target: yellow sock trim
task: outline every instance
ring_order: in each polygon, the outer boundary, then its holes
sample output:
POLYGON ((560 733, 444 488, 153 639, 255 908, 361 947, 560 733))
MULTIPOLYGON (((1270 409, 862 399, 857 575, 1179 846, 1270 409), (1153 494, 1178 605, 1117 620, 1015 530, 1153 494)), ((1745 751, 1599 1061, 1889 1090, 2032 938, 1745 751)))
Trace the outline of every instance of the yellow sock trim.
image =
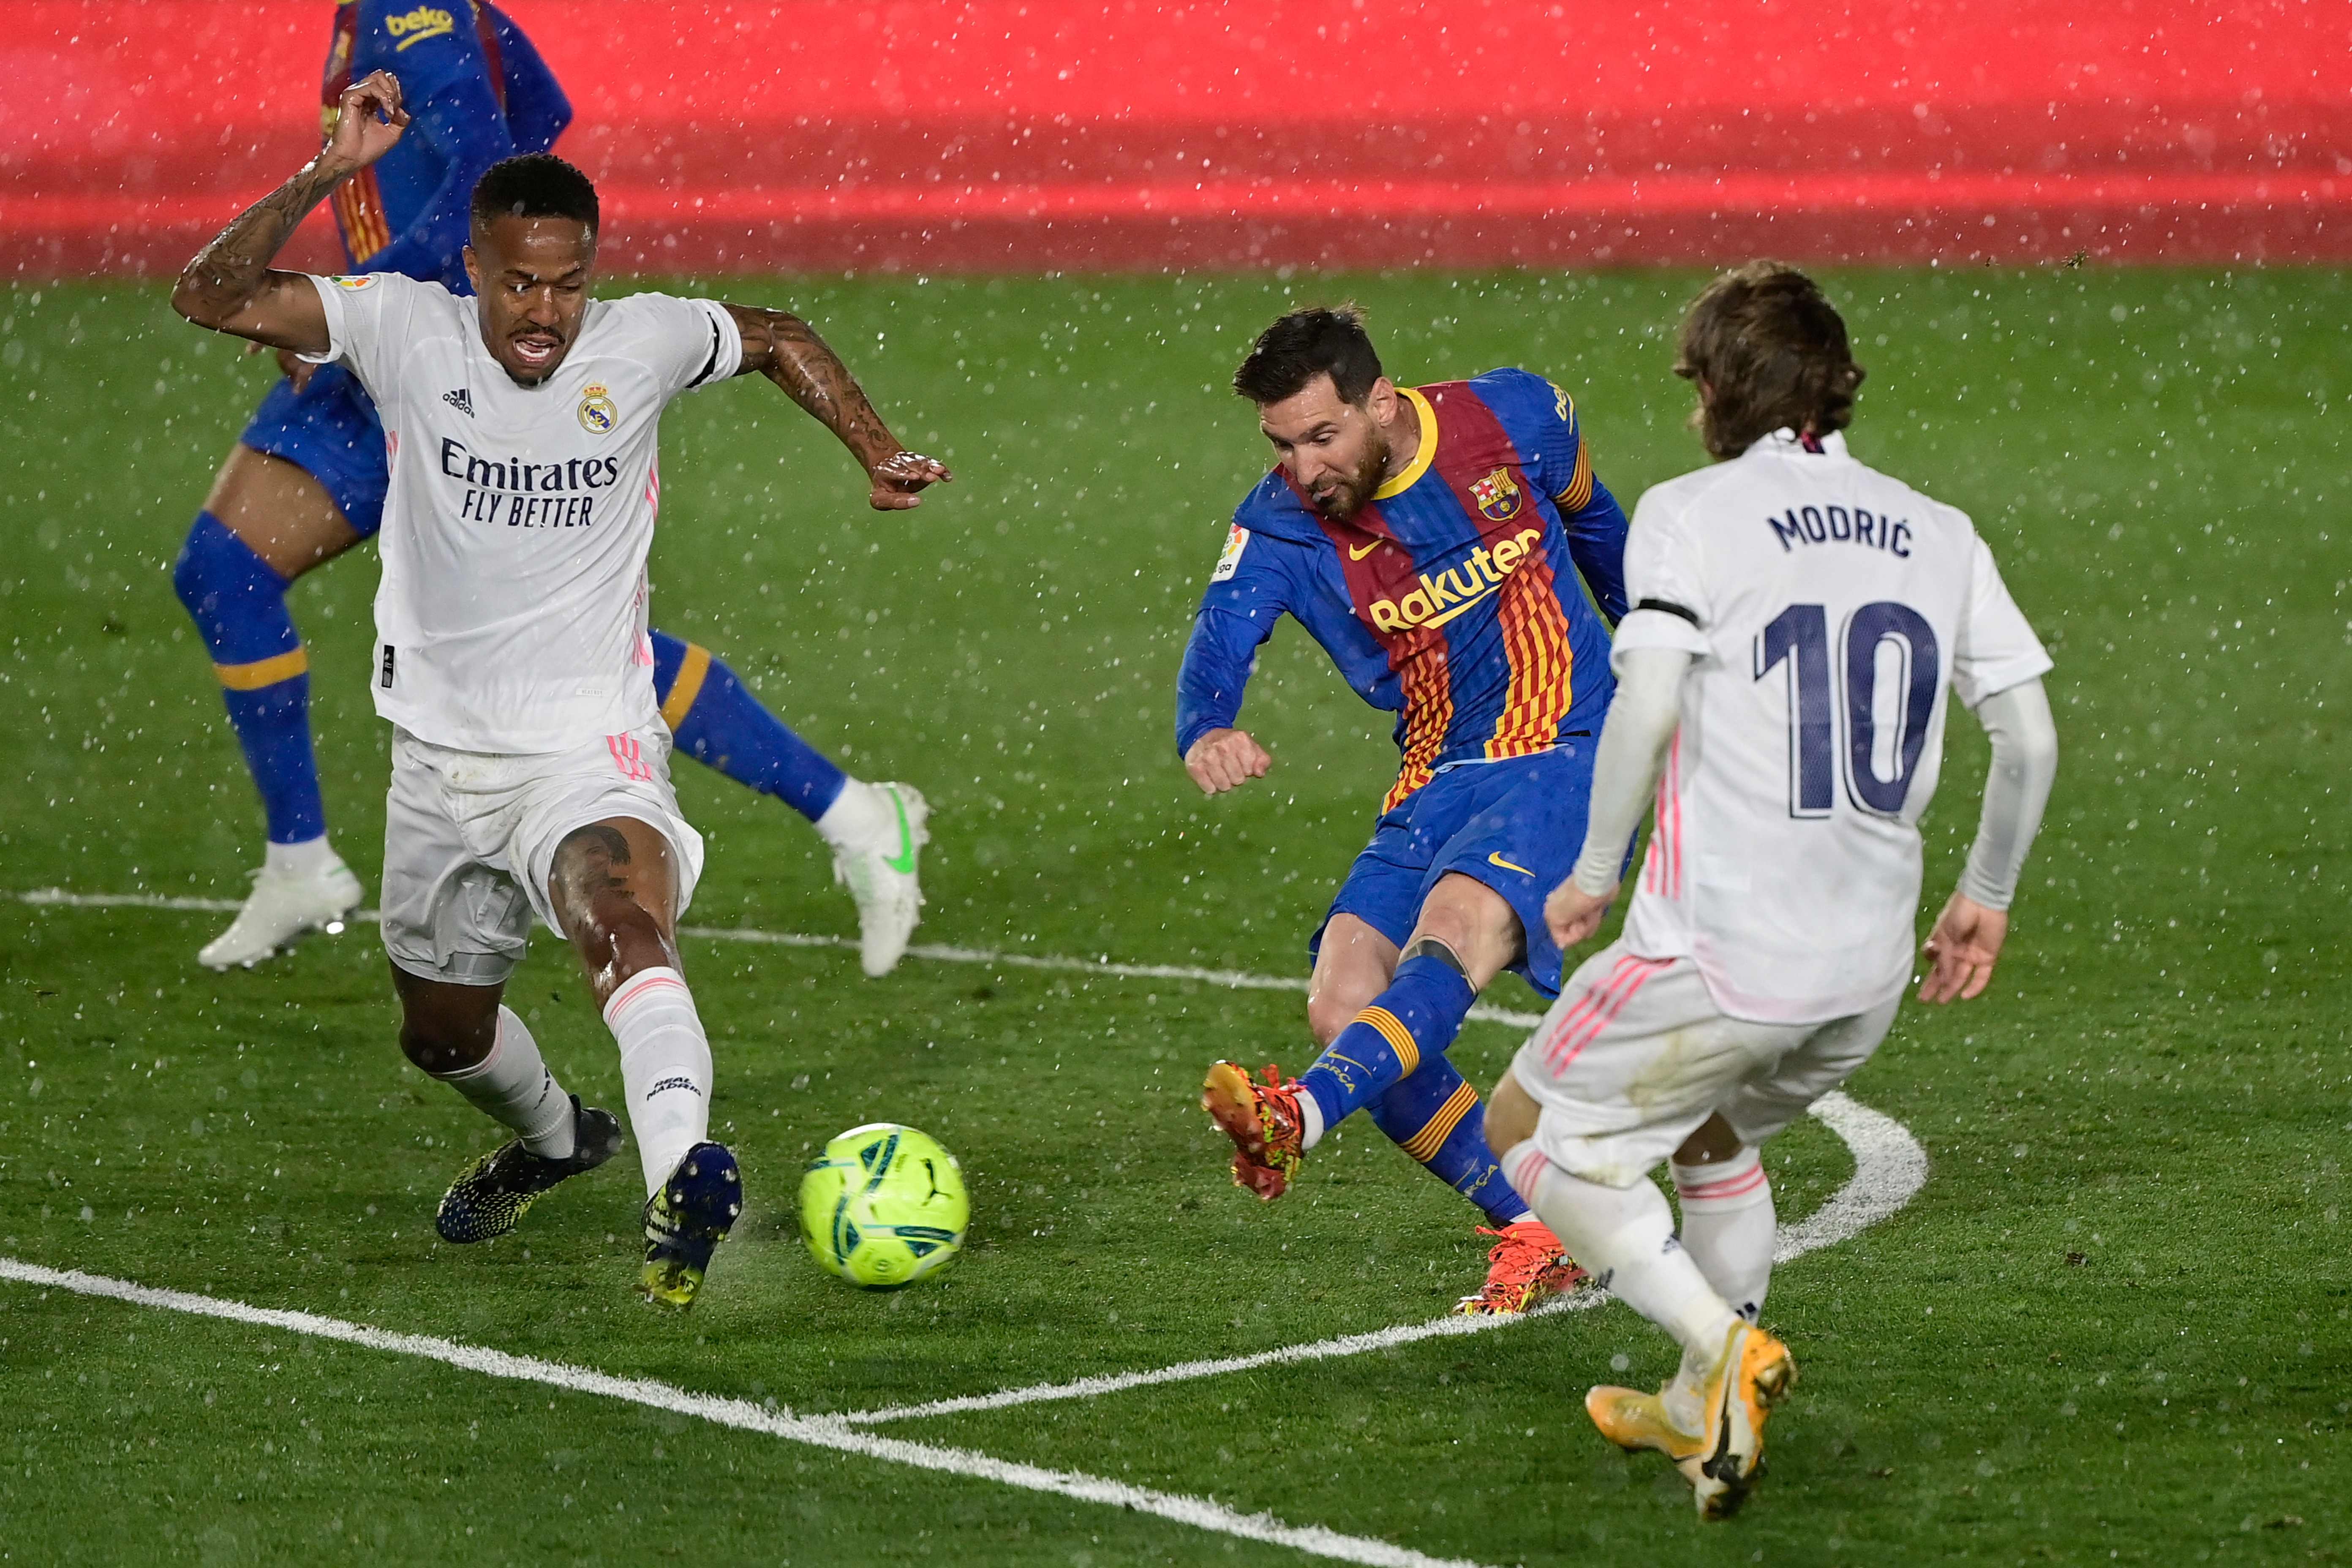
POLYGON ((1460 1122, 1478 1102, 1477 1093, 1467 1082, 1461 1084, 1422 1129, 1400 1146, 1415 1161, 1424 1163, 1437 1153, 1460 1122))
POLYGON ((660 710, 663 721, 675 732, 683 723, 693 707, 707 677, 711 659, 709 649, 689 642, 677 676, 660 710))
POLYGON ((307 673, 309 665, 306 647, 299 647, 289 652, 260 660, 239 664, 214 664, 215 674, 221 685, 228 689, 245 691, 260 689, 307 673))
POLYGON ((1359 1014, 1356 1022, 1370 1024, 1379 1031, 1389 1043, 1403 1065, 1402 1076, 1409 1076, 1417 1069, 1420 1060, 1418 1044, 1411 1033, 1393 1014, 1382 1007, 1371 1006, 1359 1014))

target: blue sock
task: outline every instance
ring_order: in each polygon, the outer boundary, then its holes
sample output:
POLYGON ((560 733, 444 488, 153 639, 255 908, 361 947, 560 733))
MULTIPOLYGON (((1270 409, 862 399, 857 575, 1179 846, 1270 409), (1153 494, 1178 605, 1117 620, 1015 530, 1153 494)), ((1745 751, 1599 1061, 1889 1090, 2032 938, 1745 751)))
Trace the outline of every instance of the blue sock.
POLYGON ((1318 1104, 1326 1131, 1336 1128, 1350 1112, 1377 1100, 1428 1063, 1438 1063, 1454 1038, 1476 994, 1467 980, 1437 956, 1424 954, 1405 960, 1395 971, 1389 987, 1332 1041, 1299 1080, 1318 1104))
POLYGON ((200 513, 174 565, 174 586, 211 654, 228 713, 263 805, 271 844, 294 844, 320 838, 327 829, 308 715, 308 658, 284 602, 288 583, 208 511, 200 513))
POLYGON ((1497 1228, 1529 1216, 1528 1206, 1504 1176, 1483 1134, 1483 1100, 1446 1058, 1429 1059, 1369 1106, 1370 1119, 1408 1154, 1479 1206, 1497 1228))
POLYGON ((770 712, 742 685, 733 672, 699 646, 684 642, 656 629, 649 633, 655 652, 655 678, 663 717, 672 731, 678 750, 747 787, 775 796, 814 822, 832 805, 844 785, 845 774, 770 712))

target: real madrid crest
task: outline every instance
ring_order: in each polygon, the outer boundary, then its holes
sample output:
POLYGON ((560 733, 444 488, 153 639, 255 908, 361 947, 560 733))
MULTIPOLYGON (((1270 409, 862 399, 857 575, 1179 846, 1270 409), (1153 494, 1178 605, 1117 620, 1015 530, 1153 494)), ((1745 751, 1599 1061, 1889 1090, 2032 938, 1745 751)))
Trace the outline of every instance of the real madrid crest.
POLYGON ((577 417, 583 427, 593 434, 602 435, 609 433, 617 424, 617 408, 610 397, 606 387, 601 384, 590 384, 584 389, 577 411, 577 417))
POLYGON ((1507 468, 1498 468, 1485 478, 1473 482, 1470 489, 1481 515, 1491 521, 1505 521, 1516 515, 1521 505, 1522 494, 1507 468))

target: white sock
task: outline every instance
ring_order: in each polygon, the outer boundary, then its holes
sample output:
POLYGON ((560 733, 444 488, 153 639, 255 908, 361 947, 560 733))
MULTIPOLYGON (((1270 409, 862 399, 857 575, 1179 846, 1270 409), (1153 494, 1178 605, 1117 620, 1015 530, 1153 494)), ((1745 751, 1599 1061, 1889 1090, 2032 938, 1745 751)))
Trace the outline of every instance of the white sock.
POLYGON ((845 779, 836 798, 814 824, 824 841, 836 847, 854 846, 878 836, 895 826, 896 815, 888 800, 875 786, 854 777, 845 779))
POLYGON ((649 1195, 671 1173, 689 1147, 707 1139, 713 1070, 711 1052, 688 986, 676 969, 659 967, 640 971, 616 989, 603 1014, 619 1046, 627 1110, 649 1195))
POLYGON ((271 877, 306 879, 318 875, 337 860, 325 834, 315 838, 292 844, 268 843, 266 847, 265 869, 271 877))
POLYGON ((492 1048, 480 1064, 440 1078, 490 1118, 520 1133, 528 1150, 546 1159, 562 1159, 574 1152, 575 1129, 570 1098, 546 1067, 533 1037, 518 1016, 502 1005, 492 1048))
POLYGON ((1715 1289, 1744 1318, 1757 1322, 1769 1282, 1774 1252, 1776 1218, 1770 1184, 1756 1148, 1743 1148, 1734 1159, 1695 1166, 1675 1163, 1670 1166, 1679 1199, 1683 1246, 1715 1289))
POLYGON ((1314 1149, 1325 1131, 1324 1119, 1319 1104, 1312 1093, 1303 1089, 1297 1094, 1302 1133, 1302 1151, 1314 1149))
POLYGON ((1622 1190, 1584 1180, 1555 1166, 1528 1139, 1505 1152, 1502 1163, 1506 1174, 1569 1251, 1604 1288, 1672 1335, 1690 1357, 1717 1358, 1737 1317, 1674 1236, 1672 1213, 1663 1194, 1646 1179, 1622 1190))

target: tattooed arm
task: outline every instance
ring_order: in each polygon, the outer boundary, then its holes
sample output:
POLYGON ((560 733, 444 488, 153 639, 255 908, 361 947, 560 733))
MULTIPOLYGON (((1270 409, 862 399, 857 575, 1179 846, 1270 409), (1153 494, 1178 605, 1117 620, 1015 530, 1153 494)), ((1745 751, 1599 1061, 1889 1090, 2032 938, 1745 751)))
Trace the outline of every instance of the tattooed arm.
POLYGON ((341 97, 336 124, 320 153, 275 192, 248 209, 195 256, 182 275, 171 297, 174 310, 196 324, 297 353, 321 353, 331 347, 326 319, 314 287, 303 274, 275 270, 268 265, 304 217, 340 181, 381 158, 400 138, 408 121, 395 78, 380 70, 347 89, 341 97))
POLYGON ((903 510, 919 505, 921 489, 953 478, 940 462, 904 450, 843 363, 808 324, 786 311, 730 304, 725 305, 742 336, 741 372, 761 373, 836 436, 866 471, 871 482, 869 503, 876 510, 903 510))

